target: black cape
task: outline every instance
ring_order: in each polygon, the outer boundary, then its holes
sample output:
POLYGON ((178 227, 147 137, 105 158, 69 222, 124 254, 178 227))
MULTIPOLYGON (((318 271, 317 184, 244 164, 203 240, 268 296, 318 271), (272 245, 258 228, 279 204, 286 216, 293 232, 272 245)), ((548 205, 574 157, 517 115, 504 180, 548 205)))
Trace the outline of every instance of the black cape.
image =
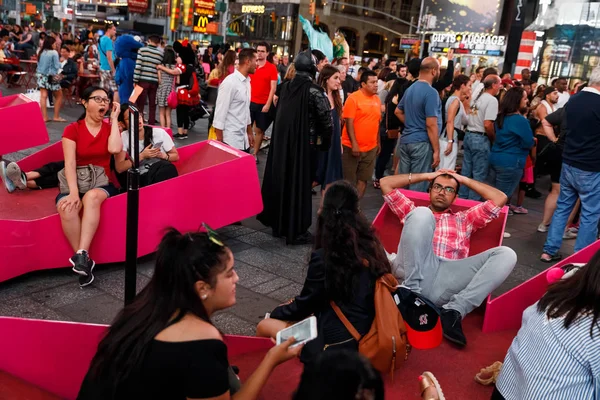
POLYGON ((264 210, 257 218, 264 225, 272 228, 274 236, 286 237, 288 243, 292 242, 299 236, 306 233, 312 222, 312 177, 314 170, 311 160, 313 151, 310 144, 309 109, 309 102, 310 90, 312 83, 309 77, 303 76, 298 76, 290 81, 282 84, 281 91, 277 106, 277 112, 263 180, 262 194, 264 210))

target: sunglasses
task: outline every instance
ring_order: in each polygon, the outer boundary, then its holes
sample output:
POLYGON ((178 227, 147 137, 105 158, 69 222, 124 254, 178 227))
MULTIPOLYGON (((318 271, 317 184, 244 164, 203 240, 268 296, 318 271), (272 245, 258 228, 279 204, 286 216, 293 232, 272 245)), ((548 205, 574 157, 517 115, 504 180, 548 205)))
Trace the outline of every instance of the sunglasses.
POLYGON ((220 238, 218 233, 214 230, 207 224, 202 222, 202 226, 206 232, 210 241, 216 245, 220 247, 224 247, 224 244, 220 238))

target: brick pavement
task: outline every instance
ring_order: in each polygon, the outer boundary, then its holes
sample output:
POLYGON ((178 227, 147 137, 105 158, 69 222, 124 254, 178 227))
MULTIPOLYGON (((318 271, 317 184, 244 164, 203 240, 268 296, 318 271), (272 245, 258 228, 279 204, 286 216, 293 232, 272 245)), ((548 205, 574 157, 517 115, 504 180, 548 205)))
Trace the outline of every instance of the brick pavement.
MULTIPOLYGON (((272 237, 267 230, 253 217, 242 222, 242 226, 229 226, 220 230, 234 254, 236 261, 236 269, 240 277, 237 293, 237 305, 215 316, 214 323, 225 333, 232 334, 253 335, 257 323, 265 313, 284 301, 298 294, 302 286, 310 251, 309 246, 285 246, 284 241, 272 237)), ((124 264, 97 265, 95 283, 90 287, 79 289, 76 276, 68 268, 31 273, 0 284, 0 315, 109 324, 123 304, 124 264)), ((509 217, 506 230, 513 236, 504 240, 504 244, 514 249, 518 255, 518 264, 504 284, 495 291, 494 296, 503 293, 547 268, 547 264, 542 263, 538 260, 546 234, 537 233, 536 228, 541 220, 544 198, 536 200, 526 199, 524 206, 530 210, 529 215, 517 215, 509 217)), ((361 205, 369 220, 373 220, 383 202, 379 191, 369 187, 361 205)), ((137 282, 139 290, 150 280, 153 269, 153 256, 147 256, 139 261, 137 282)), ((189 138, 178 146, 207 139, 207 120, 199 120, 195 128, 190 133, 189 138)), ((48 123, 50 143, 58 141, 66 124, 60 123, 48 123)), ((72 122, 81 114, 81 106, 63 108, 62 116, 72 122)), ((17 160, 39 149, 35 148, 3 156, 8 160, 17 160)), ((563 242, 562 254, 572 254, 574 240, 563 242)), ((266 156, 260 155, 259 176, 263 174, 266 156)), ((316 211, 320 198, 316 195, 314 199, 313 216, 316 211)), ((547 179, 537 183, 540 190, 548 185, 547 179)), ((4 96, 14 93, 1 86, 4 96)))

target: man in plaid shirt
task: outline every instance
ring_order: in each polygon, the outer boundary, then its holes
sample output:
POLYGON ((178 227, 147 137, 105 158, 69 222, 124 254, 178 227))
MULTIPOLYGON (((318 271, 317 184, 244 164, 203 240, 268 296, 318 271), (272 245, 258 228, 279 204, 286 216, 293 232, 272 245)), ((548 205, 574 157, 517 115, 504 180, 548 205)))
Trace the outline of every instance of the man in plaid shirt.
POLYGON ((444 337, 461 347, 466 346, 466 339, 462 330, 462 318, 481 304, 488 294, 504 282, 516 264, 517 256, 513 250, 504 246, 494 248, 468 258, 471 234, 499 216, 501 208, 507 203, 506 194, 490 186, 447 170, 439 170, 431 173, 397 175, 383 178, 380 183, 385 202, 404 224, 403 230, 396 257, 393 262, 393 272, 410 289, 427 297, 442 309, 441 318, 444 337), (413 202, 401 193, 399 188, 429 180, 430 206, 426 207, 416 207, 413 202), (465 211, 453 213, 450 207, 457 197, 461 184, 479 194, 485 201, 465 211))

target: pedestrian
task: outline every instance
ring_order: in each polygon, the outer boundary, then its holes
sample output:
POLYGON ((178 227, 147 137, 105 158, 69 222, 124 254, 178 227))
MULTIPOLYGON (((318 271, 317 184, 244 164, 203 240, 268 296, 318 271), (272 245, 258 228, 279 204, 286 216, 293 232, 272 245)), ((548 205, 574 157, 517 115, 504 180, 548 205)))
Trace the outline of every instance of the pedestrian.
POLYGON ((254 138, 252 132, 252 126, 250 114, 250 103, 251 89, 249 75, 255 72, 256 68, 257 56, 256 50, 252 48, 241 49, 238 57, 239 63, 237 70, 225 78, 218 88, 213 124, 216 131, 217 139, 241 151, 249 151, 253 143, 254 138))
POLYGON ((149 103, 148 122, 149 125, 155 125, 156 121, 156 97, 158 86, 158 71, 157 66, 161 64, 163 59, 163 54, 158 48, 160 41, 160 35, 153 34, 149 36, 147 46, 139 49, 136 61, 133 79, 134 84, 140 86, 143 90, 136 100, 136 104, 141 113, 143 114, 147 98, 149 103))
POLYGON ((584 88, 565 104, 565 117, 568 124, 568 132, 565 138, 563 154, 563 164, 560 179, 560 192, 557 204, 557 208, 554 213, 541 259, 545 262, 552 262, 562 258, 558 252, 562 243, 562 239, 568 218, 579 196, 581 203, 581 211, 579 231, 574 249, 577 252, 596 241, 598 234, 598 221, 600 217, 600 157, 600 115, 598 111, 600 107, 600 67, 595 67, 591 74, 588 87, 584 88))
POLYGON ((443 111, 445 114, 445 125, 442 129, 439 141, 440 155, 440 163, 436 169, 444 169, 455 170, 458 151, 458 146, 459 136, 464 136, 464 128, 468 121, 468 115, 463 103, 467 97, 471 95, 471 80, 465 75, 458 75, 454 80, 452 86, 452 94, 447 100, 443 111))
POLYGON ((117 57, 120 61, 116 66, 115 81, 118 86, 119 98, 126 101, 130 98, 134 88, 134 72, 139 49, 143 47, 143 44, 131 35, 122 35, 114 42, 114 50, 117 57))
MULTIPOLYGON (((489 155, 492 144, 495 138, 495 132, 494 123, 498 114, 498 101, 495 96, 497 96, 502 86, 500 77, 497 75, 489 75, 483 80, 484 90, 471 102, 471 111, 468 118, 468 122, 463 145, 464 152, 462 168, 461 174, 480 182, 484 182, 487 178, 489 165, 489 155)), ((481 201, 481 196, 464 185, 459 194, 461 198, 481 201)))
POLYGON ((40 88, 40 105, 43 117, 45 122, 49 122, 47 107, 48 92, 52 92, 55 98, 53 122, 65 122, 66 120, 60 117, 60 112, 62 101, 62 89, 60 85, 61 75, 58 74, 62 69, 58 54, 56 40, 52 37, 47 37, 43 45, 38 54, 38 61, 36 73, 38 87, 40 88))
POLYGON ((274 127, 276 133, 273 137, 263 180, 262 193, 264 211, 257 217, 260 222, 271 228, 275 237, 286 237, 286 244, 310 244, 314 240, 308 230, 312 222, 312 186, 316 173, 316 163, 318 152, 329 150, 332 132, 331 107, 323 89, 313 83, 317 70, 315 61, 309 50, 299 54, 295 60, 296 76, 290 81, 283 83, 278 103, 279 111, 276 116, 274 127))
POLYGON ((252 123, 254 127, 255 138, 254 143, 254 158, 258 164, 257 156, 261 149, 262 142, 264 137, 264 132, 268 129, 272 122, 271 114, 269 113, 277 87, 278 75, 277 69, 274 64, 267 61, 267 56, 270 50, 270 46, 265 42, 261 42, 256 46, 257 56, 257 64, 255 73, 250 76, 251 92, 251 101, 250 110, 252 123))
POLYGON ((280 76, 282 82, 285 78, 286 73, 289 66, 289 56, 288 54, 284 54, 281 59, 281 62, 277 67, 278 72, 280 76))
MULTIPOLYGON (((170 74, 164 70, 159 69, 158 74, 159 84, 157 92, 157 104, 159 108, 159 116, 160 126, 170 128, 172 124, 171 117, 172 110, 169 106, 168 101, 169 94, 174 91, 176 87, 177 76, 170 74)), ((164 48, 161 65, 167 69, 171 70, 175 69, 176 63, 176 54, 171 45, 164 48)))
POLYGON ((552 86, 556 88, 559 92, 558 99, 556 106, 556 108, 563 108, 570 98, 570 95, 568 89, 568 82, 567 78, 563 77, 559 77, 552 82, 552 86))
MULTIPOLYGON (((105 33, 100 40, 98 45, 100 65, 100 87, 108 91, 112 95, 112 99, 114 102, 119 103, 119 99, 118 88, 115 80, 116 68, 115 62, 116 58, 114 50, 113 42, 116 36, 116 26, 111 23, 107 23, 105 29, 105 33)), ((125 102, 128 99, 124 99, 125 102)))
POLYGON ((344 179, 357 187, 360 199, 364 196, 367 183, 373 175, 377 156, 380 150, 379 124, 381 119, 381 103, 377 94, 377 76, 374 71, 368 70, 361 75, 360 82, 361 88, 349 96, 343 108, 343 116, 345 123, 342 134, 343 155, 342 159, 344 179))
MULTIPOLYGON (((400 101, 395 113, 398 118, 405 126, 400 138, 399 153, 400 162, 398 167, 401 174, 430 172, 438 166, 440 160, 439 149, 439 134, 442 125, 441 106, 441 100, 437 90, 432 87, 433 83, 437 81, 440 75, 440 69, 438 61, 434 58, 428 57, 421 62, 419 73, 419 80, 410 86, 400 101)), ((421 182, 417 184, 410 185, 410 190, 427 192, 427 182, 421 182)))
POLYGON ((321 186, 322 191, 326 190, 333 182, 343 179, 341 136, 342 100, 340 95, 341 85, 340 81, 342 74, 345 75, 345 68, 341 65, 337 68, 327 64, 322 70, 319 76, 319 85, 324 89, 329 101, 333 126, 331 145, 328 150, 319 152, 319 156, 317 174, 317 181, 321 186), (343 73, 338 69, 343 69, 343 73))
POLYGON ((528 100, 525 90, 520 87, 515 87, 508 90, 500 104, 499 111, 495 124, 495 140, 489 156, 489 166, 488 183, 503 192, 508 198, 509 202, 523 175, 527 157, 534 144, 533 133, 528 120, 520 113, 527 110, 528 100))
POLYGON ((175 139, 184 140, 188 138, 188 131, 190 124, 190 120, 189 115, 191 107, 198 105, 200 101, 199 86, 194 66, 196 56, 187 40, 181 42, 177 41, 172 45, 182 62, 176 66, 175 70, 180 70, 179 83, 177 87, 177 108, 176 108, 178 132, 174 136, 175 139))
POLYGON ((471 104, 472 106, 474 100, 473 99, 478 98, 481 93, 484 89, 484 82, 487 77, 491 75, 498 75, 498 72, 496 68, 490 67, 484 69, 480 80, 475 83, 472 88, 472 98, 471 104))

